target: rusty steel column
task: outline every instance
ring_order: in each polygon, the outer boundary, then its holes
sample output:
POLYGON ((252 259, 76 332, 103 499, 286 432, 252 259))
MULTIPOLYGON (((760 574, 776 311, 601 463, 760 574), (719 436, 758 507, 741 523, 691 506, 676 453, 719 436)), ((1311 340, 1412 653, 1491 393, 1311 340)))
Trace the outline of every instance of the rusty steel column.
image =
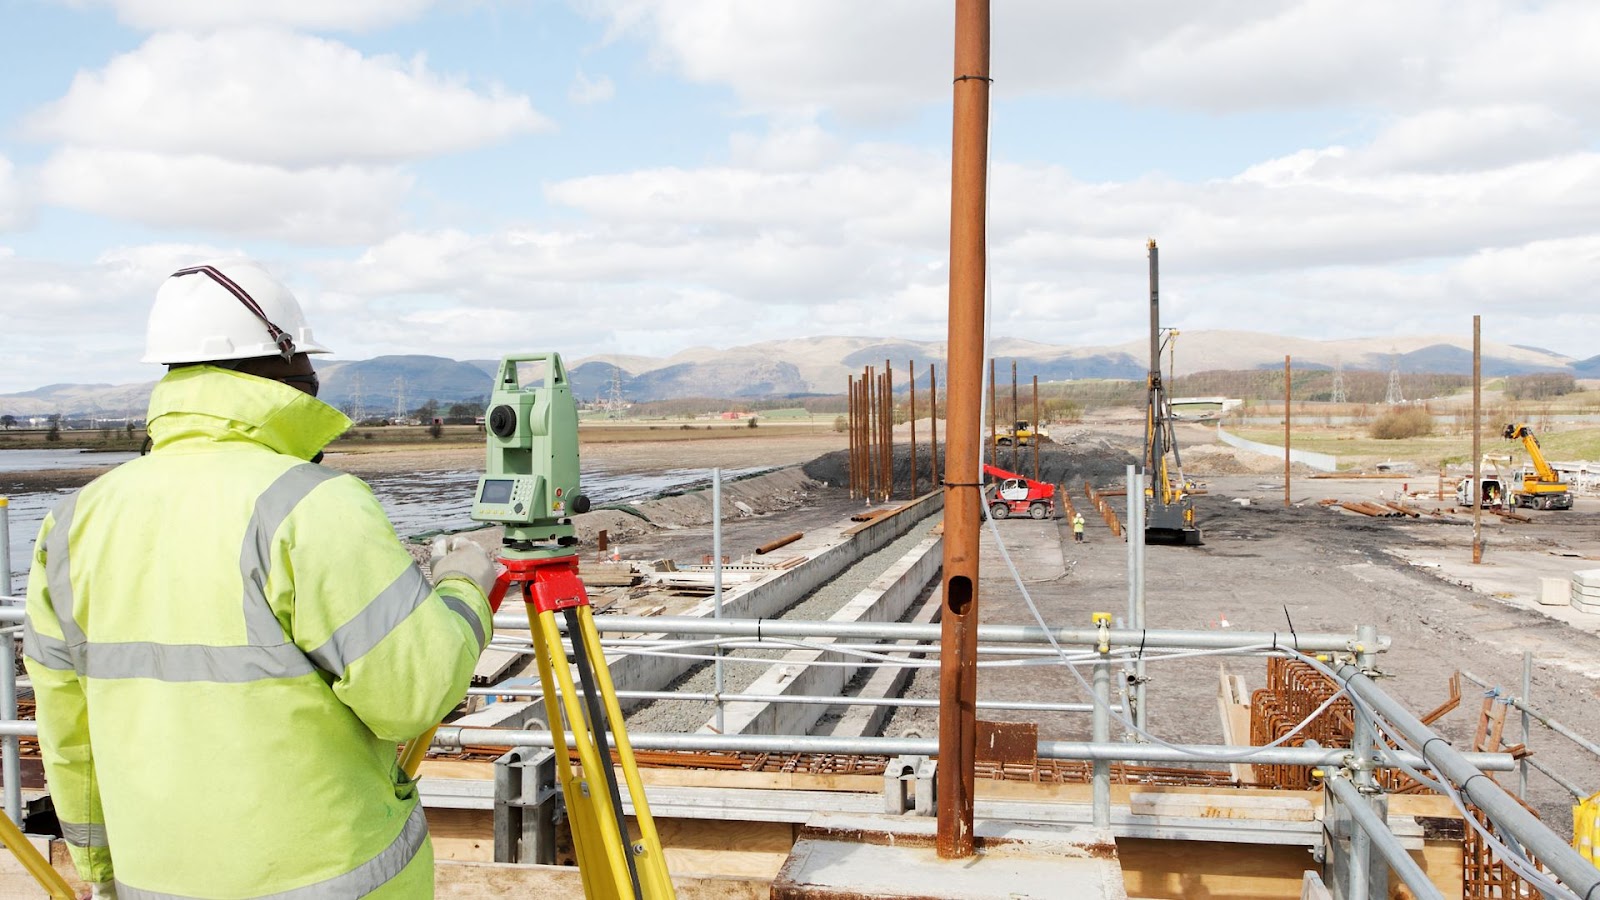
POLYGON ((892 361, 886 358, 883 376, 884 384, 884 403, 885 411, 884 426, 885 446, 884 463, 885 481, 885 497, 886 501, 892 497, 894 485, 893 483, 894 447, 893 435, 895 402, 893 390, 892 361))
POLYGON ((850 375, 852 385, 850 400, 850 427, 853 447, 851 461, 853 476, 854 498, 860 496, 862 475, 861 460, 859 392, 860 384, 854 375, 850 375))
POLYGON ((1040 480, 1040 470, 1039 449, 1041 441, 1039 434, 1040 430, 1039 412, 1038 377, 1035 373, 1032 379, 1033 395, 1033 432, 1034 480, 1040 480))
POLYGON ((890 499, 890 488, 883 478, 883 373, 872 369, 872 432, 872 440, 878 444, 878 454, 871 463, 877 466, 878 486, 878 496, 884 500, 890 499))
POLYGON ((986 184, 989 99, 989 0, 956 0, 948 345, 948 418, 945 478, 945 537, 943 545, 940 698, 936 849, 941 858, 964 858, 974 854, 974 760, 976 745, 976 653, 979 618, 979 524, 982 516, 979 486, 986 253, 986 184))
POLYGON ((862 499, 870 500, 871 469, 870 460, 871 451, 869 425, 870 419, 870 410, 866 402, 867 383, 865 377, 861 376, 857 381, 857 394, 856 401, 858 412, 857 419, 858 439, 857 437, 859 470, 858 489, 862 499))
POLYGON ((849 438, 849 448, 847 456, 849 471, 849 487, 851 500, 856 497, 856 489, 857 463, 856 454, 857 448, 855 426, 855 380, 852 373, 847 378, 847 430, 849 438))
MULTIPOLYGON (((1468 497, 1473 506, 1472 564, 1481 564, 1483 552, 1481 533, 1481 523, 1483 503, 1481 441, 1481 317, 1476 314, 1473 318, 1473 397, 1472 452, 1473 456, 1472 485, 1468 497)), ((1501 496, 1505 496, 1505 485, 1501 484, 1501 496)))
POLYGON ((866 403, 867 384, 864 376, 857 378, 857 399, 858 458, 859 466, 858 487, 861 498, 870 500, 870 486, 871 478, 870 455, 871 450, 868 427, 870 419, 870 411, 866 403))
MULTIPOLYGON (((1019 413, 1017 367, 1017 363, 1014 358, 1011 363, 1011 369, 1012 403, 1010 420, 1013 424, 1017 421, 1015 417, 1019 413)), ((1013 429, 1012 450, 1012 470, 1020 473, 1019 455, 1020 451, 1020 439, 1013 429)))
POLYGON ((909 421, 910 425, 910 459, 909 463, 910 479, 910 489, 909 498, 914 500, 917 496, 918 477, 917 464, 916 415, 915 360, 908 360, 909 421))
POLYGON ((867 498, 869 502, 874 502, 876 494, 877 474, 874 441, 875 420, 874 413, 875 396, 872 383, 874 379, 870 367, 864 367, 862 376, 864 413, 863 418, 864 439, 867 452, 865 462, 865 470, 867 474, 867 498))
POLYGON ((940 483, 937 414, 937 384, 935 364, 930 363, 930 420, 931 432, 930 455, 930 480, 935 487, 940 483))

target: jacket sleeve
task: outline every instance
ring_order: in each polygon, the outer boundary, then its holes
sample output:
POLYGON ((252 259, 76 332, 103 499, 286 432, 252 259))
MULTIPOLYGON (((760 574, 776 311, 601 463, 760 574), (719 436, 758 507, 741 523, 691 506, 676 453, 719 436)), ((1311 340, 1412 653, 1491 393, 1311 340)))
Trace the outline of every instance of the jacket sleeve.
POLYGON ((376 498, 362 481, 346 474, 323 483, 304 498, 286 520, 277 537, 273 571, 275 607, 287 599, 292 609, 289 630, 293 640, 321 670, 333 677, 332 690, 379 738, 399 742, 410 740, 437 723, 463 698, 477 660, 492 633, 492 618, 486 597, 470 579, 447 579, 436 588, 430 585, 395 533, 376 498))
POLYGON ((27 619, 23 633, 24 663, 35 693, 37 722, 44 767, 54 806, 80 879, 92 883, 112 880, 113 872, 89 732, 86 696, 77 670, 83 647, 69 644, 61 618, 73 616, 73 600, 65 558, 57 561, 55 574, 62 583, 52 592, 48 548, 54 542, 65 556, 65 540, 49 541, 54 525, 54 514, 46 517, 36 542, 29 574, 26 605, 27 619))

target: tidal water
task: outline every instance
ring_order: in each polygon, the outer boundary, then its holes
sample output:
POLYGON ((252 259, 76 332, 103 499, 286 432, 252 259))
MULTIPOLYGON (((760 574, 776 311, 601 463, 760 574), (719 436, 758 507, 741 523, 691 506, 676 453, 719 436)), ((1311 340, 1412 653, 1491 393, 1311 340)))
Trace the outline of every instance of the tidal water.
MULTIPOLYGON (((449 470, 398 473, 366 478, 401 538, 409 538, 434 532, 472 529, 481 525, 469 517, 479 471, 449 470)), ((682 469, 645 473, 608 472, 585 467, 580 470, 581 488, 595 506, 646 500, 660 495, 710 486, 710 469, 682 469)), ((47 511, 72 490, 9 494, 8 521, 13 593, 23 593, 33 540, 47 511)), ((70 450, 0 451, 0 473, 104 466, 108 469, 136 456, 130 453, 86 453, 70 450)), ((766 467, 723 470, 724 480, 763 471, 766 467)))

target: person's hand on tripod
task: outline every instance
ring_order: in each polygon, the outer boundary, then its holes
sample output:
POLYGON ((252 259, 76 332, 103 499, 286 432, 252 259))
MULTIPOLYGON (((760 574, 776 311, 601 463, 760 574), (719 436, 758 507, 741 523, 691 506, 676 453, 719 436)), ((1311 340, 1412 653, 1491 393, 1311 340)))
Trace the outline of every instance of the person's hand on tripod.
POLYGON ((496 580, 497 566, 482 547, 465 537, 459 536, 452 537, 438 536, 433 541, 431 568, 435 584, 452 577, 468 579, 478 586, 487 598, 496 580))

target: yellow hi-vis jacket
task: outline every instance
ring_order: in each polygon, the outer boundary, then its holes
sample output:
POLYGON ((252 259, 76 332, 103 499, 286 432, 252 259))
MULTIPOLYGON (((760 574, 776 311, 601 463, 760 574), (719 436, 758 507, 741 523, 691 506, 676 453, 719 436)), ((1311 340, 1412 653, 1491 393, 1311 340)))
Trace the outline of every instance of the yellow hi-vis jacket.
POLYGON ((42 524, 29 577, 24 652, 34 686, 45 771, 62 828, 81 877, 93 883, 115 879, 120 899, 426 897, 433 895, 433 854, 415 785, 398 769, 397 746, 435 724, 461 699, 493 624, 483 591, 464 577, 429 586, 363 481, 306 461, 350 424, 337 410, 287 385, 210 366, 175 370, 156 387, 147 417, 154 450, 107 473, 58 506, 42 524))

